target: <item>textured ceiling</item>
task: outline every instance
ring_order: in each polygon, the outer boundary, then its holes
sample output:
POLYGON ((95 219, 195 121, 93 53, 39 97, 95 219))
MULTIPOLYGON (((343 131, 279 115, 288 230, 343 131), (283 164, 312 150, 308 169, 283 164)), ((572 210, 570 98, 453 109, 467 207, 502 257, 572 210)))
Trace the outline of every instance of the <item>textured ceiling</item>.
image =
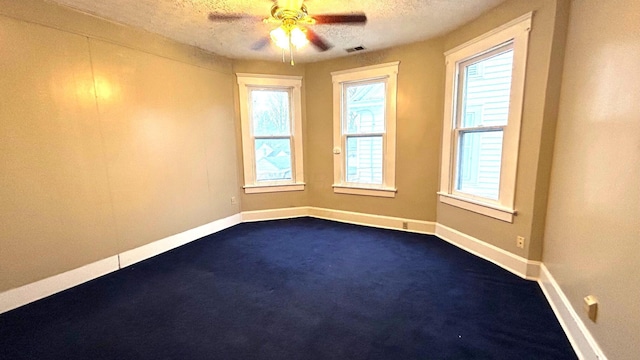
MULTIPOLYGON (((261 19, 267 17, 273 4, 272 0, 50 0, 57 3, 116 22, 142 29, 231 58, 277 60, 282 58, 282 52, 272 44, 259 51, 250 50, 255 43, 266 36, 276 25, 263 23, 261 19), (212 12, 233 14, 240 13, 254 16, 231 21, 209 21, 208 16, 212 12)), ((310 62, 348 55, 345 49, 363 45, 368 50, 376 50, 413 42, 441 35, 473 19, 505 0, 306 0, 309 15, 338 13, 365 12, 369 21, 364 25, 311 25, 312 29, 335 47, 325 52, 319 52, 309 45, 296 52, 296 62, 310 62)))

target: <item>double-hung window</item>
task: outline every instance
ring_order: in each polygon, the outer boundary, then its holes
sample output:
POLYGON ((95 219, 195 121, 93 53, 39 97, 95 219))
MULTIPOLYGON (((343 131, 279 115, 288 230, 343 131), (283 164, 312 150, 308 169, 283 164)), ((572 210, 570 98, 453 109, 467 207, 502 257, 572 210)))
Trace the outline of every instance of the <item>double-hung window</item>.
POLYGON ((491 32, 458 47, 446 53, 446 87, 444 116, 440 201, 449 204, 509 222, 513 222, 516 178, 528 40, 532 14, 527 14, 491 32))
POLYGON ((334 193, 341 193, 389 197, 395 197, 395 149, 396 101, 398 62, 394 62, 332 73, 334 101, 334 193))
POLYGON ((245 193, 254 193, 304 190, 302 158, 301 99, 301 77, 246 74, 237 74, 239 89, 242 135, 242 141, 245 188, 245 193))

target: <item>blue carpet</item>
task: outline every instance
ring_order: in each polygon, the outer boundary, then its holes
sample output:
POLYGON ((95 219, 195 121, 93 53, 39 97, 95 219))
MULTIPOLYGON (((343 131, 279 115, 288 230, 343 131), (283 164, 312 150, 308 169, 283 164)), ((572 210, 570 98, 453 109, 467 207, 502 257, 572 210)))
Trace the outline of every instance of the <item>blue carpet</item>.
POLYGON ((0 359, 243 359, 576 359, 575 354, 537 284, 523 279, 432 236, 357 226, 310 218, 241 224, 148 260, 4 314, 0 315, 0 359))

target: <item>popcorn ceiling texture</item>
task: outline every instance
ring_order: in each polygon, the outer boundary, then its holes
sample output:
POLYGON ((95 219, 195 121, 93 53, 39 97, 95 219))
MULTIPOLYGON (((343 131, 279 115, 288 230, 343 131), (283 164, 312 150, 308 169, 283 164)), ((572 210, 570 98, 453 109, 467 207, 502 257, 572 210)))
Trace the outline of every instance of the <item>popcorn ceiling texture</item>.
MULTIPOLYGON (((282 52, 272 44, 259 51, 250 50, 254 43, 267 35, 276 25, 264 23, 260 20, 270 15, 271 0, 111 0, 107 1, 85 0, 49 0, 57 3, 119 23, 153 32, 182 43, 189 44, 226 57, 244 59, 281 60, 282 52), (209 12, 250 15, 238 20, 212 22, 207 19, 209 12)), ((344 49, 362 45, 368 50, 375 50, 422 40, 441 35, 473 19, 505 0, 307 0, 306 5, 310 15, 336 13, 365 12, 369 20, 365 26, 329 25, 312 25, 313 29, 335 47, 322 53, 309 46, 295 52, 296 62, 313 62, 347 55, 344 49)))

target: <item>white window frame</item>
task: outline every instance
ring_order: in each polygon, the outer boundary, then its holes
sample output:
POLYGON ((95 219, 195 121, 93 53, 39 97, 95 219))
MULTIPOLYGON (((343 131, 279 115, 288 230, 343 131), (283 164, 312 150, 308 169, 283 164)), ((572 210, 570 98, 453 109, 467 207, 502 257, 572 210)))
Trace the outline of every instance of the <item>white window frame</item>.
POLYGON ((334 182, 333 187, 334 193, 387 197, 394 198, 397 191, 395 184, 396 138, 396 113, 398 61, 382 64, 340 71, 332 72, 333 92, 333 102, 334 182), (346 161, 345 157, 346 141, 346 136, 343 131, 345 124, 342 119, 344 112, 344 85, 348 85, 360 83, 368 83, 381 80, 385 82, 385 131, 382 135, 383 140, 383 167, 382 184, 372 184, 352 183, 346 182, 346 161))
POLYGON ((528 13, 506 24, 457 47, 445 53, 446 59, 445 105, 444 112, 440 189, 438 195, 440 202, 461 208, 504 221, 512 223, 516 213, 515 206, 516 177, 520 136, 528 44, 532 13, 528 13), (509 42, 513 42, 513 67, 508 122, 503 129, 503 140, 499 195, 497 201, 459 192, 455 190, 459 132, 457 128, 457 102, 460 64, 487 53, 509 42))
POLYGON ((239 99, 241 123, 244 178, 245 183, 243 187, 247 194, 257 193, 291 191, 303 191, 305 186, 303 168, 302 120, 301 97, 302 76, 291 76, 271 75, 236 73, 239 89, 239 99), (255 138, 253 134, 251 115, 251 105, 250 92, 254 89, 270 89, 287 91, 290 95, 290 112, 291 136, 292 180, 264 181, 258 182, 256 176, 255 145, 255 138))

